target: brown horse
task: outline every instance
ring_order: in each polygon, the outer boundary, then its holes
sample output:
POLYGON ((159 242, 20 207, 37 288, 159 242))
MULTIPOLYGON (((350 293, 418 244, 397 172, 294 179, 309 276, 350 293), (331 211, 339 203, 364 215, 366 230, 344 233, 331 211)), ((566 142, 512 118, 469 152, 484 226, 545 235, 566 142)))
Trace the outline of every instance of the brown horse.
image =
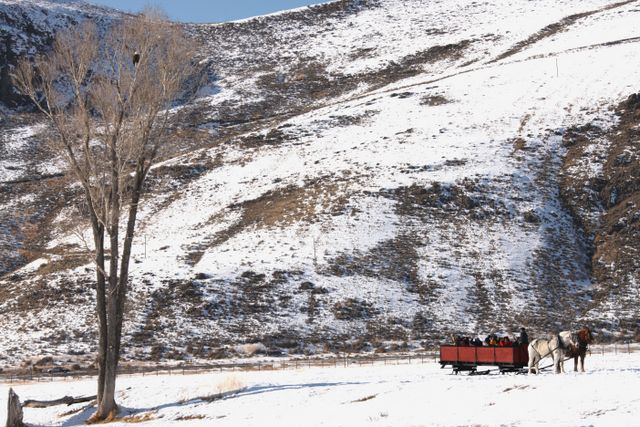
POLYGON ((573 332, 569 331, 564 331, 559 334, 562 336, 573 336, 573 341, 577 343, 577 345, 569 346, 566 352, 565 356, 574 359, 574 371, 578 371, 578 359, 580 359, 580 371, 585 373, 584 366, 584 361, 588 347, 593 341, 593 336, 590 329, 588 327, 584 327, 578 331, 573 332))

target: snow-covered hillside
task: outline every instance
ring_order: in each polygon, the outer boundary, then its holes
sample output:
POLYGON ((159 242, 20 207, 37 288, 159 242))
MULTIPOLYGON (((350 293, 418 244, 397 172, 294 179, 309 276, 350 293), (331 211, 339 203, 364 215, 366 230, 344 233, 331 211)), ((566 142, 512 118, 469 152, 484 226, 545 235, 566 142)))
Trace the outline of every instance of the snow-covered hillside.
MULTIPOLYGON (((190 121, 153 173, 134 248, 125 350, 130 358, 224 356, 219 347, 240 342, 261 342, 267 347, 309 352, 336 349, 362 350, 394 343, 431 343, 456 332, 513 331, 522 324, 539 331, 566 327, 581 320, 634 334, 638 329, 638 313, 617 308, 637 297, 640 269, 629 267, 629 281, 617 281, 613 298, 592 273, 593 231, 584 229, 562 196, 567 129, 595 123, 606 133, 621 122, 614 108, 638 89, 640 58, 638 54, 640 5, 639 1, 528 1, 379 1, 335 2, 277 15, 228 24, 188 26, 190 32, 205 43, 211 79, 191 108, 190 121)), ((3 183, 0 212, 15 225, 0 228, 11 248, 22 245, 20 270, 0 265, 9 272, 0 283, 0 350, 8 364, 38 354, 88 354, 95 346, 91 266, 77 233, 72 191, 44 152, 39 156, 0 163, 3 183), (21 167, 34 161, 32 168, 48 168, 35 183, 21 167), (46 224, 47 234, 31 232, 38 224, 46 224)), ((18 148, 27 139, 39 145, 41 129, 21 121, 37 122, 37 116, 9 116, 2 149, 18 148)), ((585 167, 598 171, 598 164, 585 155, 585 167)))
POLYGON ((107 26, 114 18, 120 14, 110 9, 92 5, 80 0, 1 0, 0 5, 0 53, 3 59, 0 65, 0 102, 6 105, 13 106, 24 101, 12 89, 10 78, 11 69, 19 58, 33 55, 50 45, 56 31, 62 30, 89 19, 96 23, 99 27, 107 26))
POLYGON ((4 47, 17 55, 33 54, 40 48, 50 43, 53 33, 87 19, 104 22, 117 15, 114 10, 90 4, 81 0, 1 0, 0 5, 0 19, 2 23, 4 47))

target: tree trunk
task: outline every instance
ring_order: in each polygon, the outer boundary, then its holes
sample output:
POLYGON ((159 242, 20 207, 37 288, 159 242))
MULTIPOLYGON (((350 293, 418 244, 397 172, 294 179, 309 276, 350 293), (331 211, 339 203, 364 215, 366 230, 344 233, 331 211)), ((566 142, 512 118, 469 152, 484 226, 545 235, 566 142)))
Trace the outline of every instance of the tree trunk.
POLYGON ((96 310, 98 322, 98 353, 97 357, 98 373, 98 380, 96 398, 96 402, 101 403, 105 382, 105 371, 108 339, 107 332, 106 291, 105 246, 105 234, 104 217, 99 218, 94 206, 95 201, 88 183, 85 187, 85 192, 93 234, 95 250, 96 276, 96 310))
POLYGON ((96 262, 97 266, 96 271, 96 306, 98 321, 99 338, 98 355, 98 368, 97 402, 101 402, 105 379, 105 371, 107 348, 107 326, 105 293, 106 279, 104 275, 105 269, 104 238, 104 227, 96 221, 94 223, 94 239, 96 250, 96 262))
POLYGON ((22 407, 19 398, 12 388, 10 388, 8 396, 7 421, 6 427, 24 427, 22 407))
POLYGON ((102 375, 103 381, 100 400, 98 402, 98 408, 96 414, 92 417, 91 421, 99 421, 112 420, 117 414, 117 406, 115 402, 115 387, 118 358, 115 335, 116 323, 114 320, 116 306, 115 301, 115 297, 110 290, 107 300, 107 344, 103 370, 102 375))
MULTIPOLYGON (((93 417, 95 421, 104 421, 113 420, 117 414, 118 409, 115 400, 115 389, 117 366, 117 355, 113 343, 109 343, 107 353, 104 377, 104 387, 102 391, 102 398, 99 404, 98 409, 94 417, 93 417)), ((109 328, 110 330, 112 325, 111 324, 109 328)))
POLYGON ((115 402, 115 387, 118 359, 119 345, 117 341, 118 335, 117 331, 118 321, 118 316, 117 297, 118 289, 117 274, 113 274, 114 268, 117 268, 117 260, 118 254, 117 243, 113 241, 117 239, 117 231, 111 235, 111 249, 109 289, 106 299, 106 316, 107 314, 106 335, 107 340, 104 371, 104 381, 97 412, 95 416, 95 420, 105 420, 112 419, 117 413, 117 406, 115 402))
MULTIPOLYGON (((126 296, 132 242, 134 234, 139 200, 144 179, 143 168, 139 168, 134 178, 134 187, 130 205, 125 238, 123 244, 123 251, 120 260, 120 273, 117 277, 113 272, 117 265, 118 250, 112 250, 110 263, 110 290, 107 302, 107 339, 108 343, 104 373, 104 386, 102 390, 102 398, 99 402, 99 407, 95 418, 99 420, 113 418, 117 411, 117 406, 115 402, 115 388, 117 369, 119 363, 122 329, 126 296), (113 277, 118 278, 115 287, 113 277)), ((111 235, 111 244, 113 248, 118 235, 117 228, 112 226, 111 235)), ((117 220, 112 217, 112 224, 117 220)))
POLYGON ((145 177, 144 166, 144 158, 138 162, 135 174, 131 200, 129 206, 129 212, 125 237, 123 245, 117 300, 117 316, 118 322, 117 326, 116 347, 117 354, 120 355, 120 349, 122 328, 128 283, 129 270, 132 242, 134 237, 137 214, 140 198, 145 177))
POLYGON ((107 321, 106 328, 107 336, 106 357, 104 371, 104 383, 95 420, 109 420, 114 418, 117 413, 117 406, 115 402, 115 386, 119 356, 118 329, 119 320, 118 295, 120 291, 118 278, 119 254, 120 189, 119 160, 116 151, 115 141, 112 141, 110 149, 111 189, 108 211, 110 212, 108 233, 110 240, 109 283, 108 292, 106 296, 106 317, 107 321))

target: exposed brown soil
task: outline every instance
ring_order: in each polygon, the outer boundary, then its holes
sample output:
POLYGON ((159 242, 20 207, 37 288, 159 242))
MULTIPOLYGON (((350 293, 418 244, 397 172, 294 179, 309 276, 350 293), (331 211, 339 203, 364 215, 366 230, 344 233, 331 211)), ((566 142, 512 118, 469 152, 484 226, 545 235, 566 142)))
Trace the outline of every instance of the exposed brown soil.
POLYGON ((328 262, 327 273, 339 277, 359 275, 359 276, 376 278, 381 277, 402 283, 415 293, 422 288, 422 284, 418 277, 418 267, 419 257, 415 248, 420 245, 415 236, 405 235, 400 235, 395 238, 381 242, 375 247, 368 251, 363 253, 357 250, 353 252, 340 254, 328 262))
MULTIPOLYGON (((377 2, 369 1, 350 4, 345 9, 336 2, 311 7, 304 11, 252 21, 245 24, 226 24, 214 26, 192 26, 194 35, 215 48, 206 53, 211 57, 211 68, 221 68, 235 76, 259 76, 256 82, 261 94, 259 99, 244 102, 241 109, 237 108, 237 101, 228 101, 212 108, 202 107, 209 112, 205 117, 218 117, 220 136, 237 135, 240 130, 247 132, 255 122, 285 117, 307 111, 335 98, 350 92, 366 84, 372 89, 380 88, 401 79, 422 73, 424 66, 438 62, 459 59, 474 41, 464 40, 451 44, 432 47, 387 64, 384 68, 355 75, 329 74, 324 58, 300 55, 293 61, 287 57, 280 57, 281 52, 272 52, 250 60, 243 57, 229 58, 219 46, 225 46, 233 39, 233 50, 255 51, 271 44, 277 45, 283 42, 281 35, 273 31, 273 25, 281 25, 280 21, 286 19, 287 25, 293 26, 358 12, 364 8, 376 7, 377 2)), ((357 57, 369 55, 370 51, 354 48, 353 52, 345 54, 357 57)), ((321 37, 324 30, 320 29, 319 33, 312 35, 311 39, 321 37)), ((295 44, 299 36, 294 36, 288 43, 295 44)), ((255 98, 252 93, 247 93, 247 99, 255 98)), ((332 30, 329 25, 325 31, 332 30)))
MULTIPOLYGON (((315 221, 316 215, 323 214, 337 215, 343 212, 348 201, 348 195, 338 189, 343 185, 328 177, 311 180, 303 187, 292 185, 266 192, 258 198, 229 206, 228 210, 241 212, 241 219, 227 229, 213 236, 209 236, 187 248, 187 261, 194 266, 200 260, 206 249, 219 245, 228 240, 249 227, 268 228, 278 226, 284 226, 297 222, 311 223, 315 221)), ((214 216, 209 220, 213 222, 220 220, 219 216, 214 216)))
POLYGON ((273 128, 265 133, 254 133, 244 136, 239 139, 239 146, 244 149, 258 148, 268 146, 276 146, 288 141, 291 141, 298 138, 298 136, 294 137, 282 131, 282 128, 273 128))
POLYGON ((324 128, 322 127, 332 128, 352 126, 362 125, 371 121, 380 111, 378 110, 366 110, 365 112, 359 115, 331 115, 326 119, 320 120, 316 122, 319 128, 324 128))
MULTIPOLYGON (((18 313, 25 313, 57 305, 63 306, 67 303, 69 306, 80 305, 84 305, 89 300, 94 288, 92 283, 83 281, 65 283, 63 286, 52 286, 49 280, 40 279, 32 282, 10 282, 3 286, 0 292, 0 296, 8 298, 5 301, 13 301, 10 305, 6 307, 7 311, 0 314, 7 315, 18 315, 18 313)), ((56 319, 50 319, 51 323, 56 319)))
POLYGON ((0 271, 0 275, 12 271, 20 266, 56 251, 47 248, 48 243, 61 227, 65 227, 65 223, 60 223, 56 228, 51 225, 63 208, 72 205, 76 192, 68 186, 68 181, 64 176, 45 180, 29 179, 24 182, 7 184, 0 186, 0 193, 5 192, 14 196, 31 194, 35 196, 36 203, 31 199, 23 199, 10 211, 0 212, 1 231, 7 231, 9 235, 16 239, 16 245, 11 247, 0 247, 0 255, 5 251, 14 251, 8 254, 8 258, 19 257, 14 264, 4 271, 0 271))
POLYGON ((378 312, 372 304, 355 298, 350 298, 337 302, 333 305, 332 310, 337 320, 358 320, 372 317, 378 313, 378 312))
POLYGON ((640 94, 634 94, 616 108, 619 119, 618 125, 607 131, 589 124, 571 129, 563 136, 563 141, 568 150, 563 166, 561 189, 562 196, 577 220, 592 237, 592 275, 595 285, 594 306, 614 300, 620 315, 620 328, 635 331, 640 330, 640 319, 636 305, 640 290, 640 94), (588 163, 602 164, 602 172, 595 177, 582 172, 588 163), (593 146, 602 145, 605 140, 605 150, 594 150, 593 146))
MULTIPOLYGON (((509 217, 509 212, 499 199, 488 197, 484 190, 472 179, 466 179, 456 184, 448 184, 444 185, 438 182, 433 182, 430 187, 415 185, 397 188, 390 196, 398 201, 397 210, 398 215, 422 218, 428 220, 433 219, 433 215, 444 218, 453 215, 458 218, 462 216, 468 216, 476 220, 482 220, 502 216, 509 217)), ((447 166, 460 166, 464 163, 449 163, 447 166)))
MULTIPOLYGON (((428 49, 406 56, 395 62, 391 62, 384 68, 357 75, 351 75, 329 74, 326 70, 326 65, 312 58, 300 62, 299 66, 290 70, 286 77, 275 72, 261 75, 258 85, 270 95, 261 102, 264 111, 269 111, 273 114, 293 111, 292 108, 305 110, 310 105, 314 105, 321 101, 334 98, 354 90, 363 83, 369 84, 371 90, 381 88, 399 80, 418 75, 424 72, 424 66, 442 61, 452 61, 461 58, 468 47, 472 44, 472 40, 464 40, 457 43, 433 46, 428 49), (292 104, 293 99, 296 104, 292 104)), ((434 98, 435 105, 444 100, 440 98, 434 98)))

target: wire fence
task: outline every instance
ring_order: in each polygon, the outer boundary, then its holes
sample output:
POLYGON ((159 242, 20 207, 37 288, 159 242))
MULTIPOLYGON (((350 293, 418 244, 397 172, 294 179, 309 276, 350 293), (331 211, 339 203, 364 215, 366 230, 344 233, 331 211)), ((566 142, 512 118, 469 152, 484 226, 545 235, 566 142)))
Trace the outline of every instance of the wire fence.
MULTIPOLYGON (((143 376, 156 375, 191 375, 215 372, 252 371, 267 371, 308 368, 316 367, 333 368, 374 365, 392 365, 426 363, 432 363, 437 361, 438 353, 425 351, 408 354, 362 355, 351 354, 322 357, 285 357, 267 360, 221 361, 206 363, 184 363, 177 365, 125 365, 118 368, 118 375, 138 375, 143 376)), ((34 382, 89 378, 97 376, 97 369, 83 369, 66 372, 45 372, 34 369, 30 369, 17 372, 8 372, 0 374, 0 382, 12 383, 19 382, 34 382)))
MULTIPOLYGON (((334 355, 323 357, 286 357, 270 359, 245 360, 241 361, 227 360, 205 363, 183 363, 176 365, 123 365, 118 368, 118 375, 138 375, 143 376, 156 375, 192 375, 216 372, 251 371, 269 371, 318 367, 323 368, 331 368, 417 364, 434 363, 438 362, 439 356, 439 348, 433 348, 428 350, 409 353, 393 354, 352 354, 334 355)), ((32 367, 20 371, 0 373, 0 382, 9 383, 56 381, 74 380, 90 378, 97 376, 97 369, 80 369, 76 370, 51 372, 37 370, 32 367)), ((588 352, 588 356, 607 356, 640 353, 640 343, 629 343, 623 343, 600 345, 591 345, 588 352)))

